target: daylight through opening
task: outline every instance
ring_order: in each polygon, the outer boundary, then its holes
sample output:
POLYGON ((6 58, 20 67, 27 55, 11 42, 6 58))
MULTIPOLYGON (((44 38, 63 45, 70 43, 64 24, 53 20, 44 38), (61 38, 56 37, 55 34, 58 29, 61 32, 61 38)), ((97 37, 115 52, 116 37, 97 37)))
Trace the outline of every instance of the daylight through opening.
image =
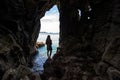
POLYGON ((35 57, 34 65, 33 70, 36 71, 43 71, 43 65, 47 58, 48 58, 47 51, 47 47, 45 43, 46 43, 46 39, 48 35, 50 35, 52 42, 52 50, 51 59, 55 53, 56 53, 59 42, 59 14, 58 9, 56 5, 54 5, 48 12, 47 10, 44 17, 40 19, 41 25, 41 27, 38 39, 37 40, 37 44, 40 44, 40 46, 36 45, 39 47, 37 47, 38 53, 35 57), (42 44, 44 45, 41 45, 42 44))

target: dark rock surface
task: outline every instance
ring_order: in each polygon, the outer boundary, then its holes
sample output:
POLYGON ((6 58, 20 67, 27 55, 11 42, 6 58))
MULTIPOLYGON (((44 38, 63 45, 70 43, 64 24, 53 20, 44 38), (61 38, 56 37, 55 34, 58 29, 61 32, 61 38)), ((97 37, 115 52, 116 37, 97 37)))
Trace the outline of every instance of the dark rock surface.
POLYGON ((46 79, 47 80, 98 80, 120 80, 120 52, 120 48, 119 50, 120 44, 120 27, 119 29, 120 24, 119 20, 120 14, 120 9, 119 4, 120 6, 120 1, 118 0, 90 0, 64 0, 60 0, 60 23, 60 39, 61 37, 59 52, 58 52, 54 55, 53 60, 47 60, 45 64, 45 70, 44 75, 46 79), (79 11, 81 11, 81 15, 79 15, 79 11))
POLYGON ((54 55, 53 59, 48 59, 44 65, 45 70, 42 76, 43 80, 120 80, 120 24, 120 0, 2 0, 0 3, 0 80, 33 80, 33 78, 36 80, 38 79, 38 74, 31 73, 30 66, 31 56, 36 52, 35 47, 36 41, 39 33, 40 27, 40 18, 42 18, 47 10, 48 10, 55 4, 57 4, 60 14, 60 46, 58 52, 54 55), (36 76, 37 79, 34 78, 36 76))
POLYGON ((40 18, 44 16, 46 10, 48 10, 53 4, 53 3, 49 1, 39 0, 2 0, 4 1, 0 1, 0 80, 28 80, 29 78, 28 74, 29 76, 31 72, 31 71, 29 67, 31 64, 30 65, 31 56, 33 53, 34 55, 36 51, 35 46, 40 29, 40 18), (27 69, 30 71, 23 74, 25 70, 27 69), (25 67, 25 69, 23 67, 21 67, 19 68, 20 65, 25 67), (24 79, 27 77, 28 79, 24 79), (23 73, 21 72, 23 71, 23 73), (46 5, 48 6, 45 6, 46 5))

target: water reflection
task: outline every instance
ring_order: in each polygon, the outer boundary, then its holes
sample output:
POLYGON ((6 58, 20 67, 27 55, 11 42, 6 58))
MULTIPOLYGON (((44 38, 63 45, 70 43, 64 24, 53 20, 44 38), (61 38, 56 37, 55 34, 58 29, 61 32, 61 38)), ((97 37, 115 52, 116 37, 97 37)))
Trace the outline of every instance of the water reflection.
POLYGON ((32 67, 33 72, 37 72, 42 73, 44 69, 43 66, 47 58, 40 54, 40 52, 39 52, 34 56, 33 65, 33 69, 32 67))

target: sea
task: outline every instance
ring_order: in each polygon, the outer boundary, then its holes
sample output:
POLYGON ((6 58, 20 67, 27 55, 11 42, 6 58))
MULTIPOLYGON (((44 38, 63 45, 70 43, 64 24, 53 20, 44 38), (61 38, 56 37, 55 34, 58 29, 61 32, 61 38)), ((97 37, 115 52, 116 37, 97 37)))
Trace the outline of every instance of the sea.
MULTIPOLYGON (((38 50, 38 54, 36 55, 35 56, 33 62, 33 66, 32 71, 34 72, 38 72, 42 73, 44 69, 43 66, 45 62, 47 59, 47 52, 46 45, 37 49, 38 50)), ((59 42, 59 33, 52 33, 42 32, 38 34, 40 35, 39 36, 37 40, 38 42, 42 42, 45 43, 47 36, 48 35, 50 35, 52 42, 52 56, 50 57, 54 57, 53 56, 56 52, 59 42)))

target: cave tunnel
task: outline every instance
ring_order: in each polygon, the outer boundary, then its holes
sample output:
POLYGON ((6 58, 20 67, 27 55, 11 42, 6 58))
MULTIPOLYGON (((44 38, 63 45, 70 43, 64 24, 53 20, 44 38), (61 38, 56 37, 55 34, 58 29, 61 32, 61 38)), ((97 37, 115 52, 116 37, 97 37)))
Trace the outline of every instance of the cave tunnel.
POLYGON ((0 80, 120 80, 120 26, 120 0, 2 0, 0 3, 0 80), (30 68, 30 65, 32 57, 36 52, 35 44, 37 40, 40 30, 41 25, 40 20, 45 14, 45 12, 49 10, 53 5, 57 5, 60 15, 60 37, 59 44, 60 50, 54 55, 52 59, 47 59, 44 65, 44 71, 42 75, 39 75, 39 73, 33 73, 30 68))

